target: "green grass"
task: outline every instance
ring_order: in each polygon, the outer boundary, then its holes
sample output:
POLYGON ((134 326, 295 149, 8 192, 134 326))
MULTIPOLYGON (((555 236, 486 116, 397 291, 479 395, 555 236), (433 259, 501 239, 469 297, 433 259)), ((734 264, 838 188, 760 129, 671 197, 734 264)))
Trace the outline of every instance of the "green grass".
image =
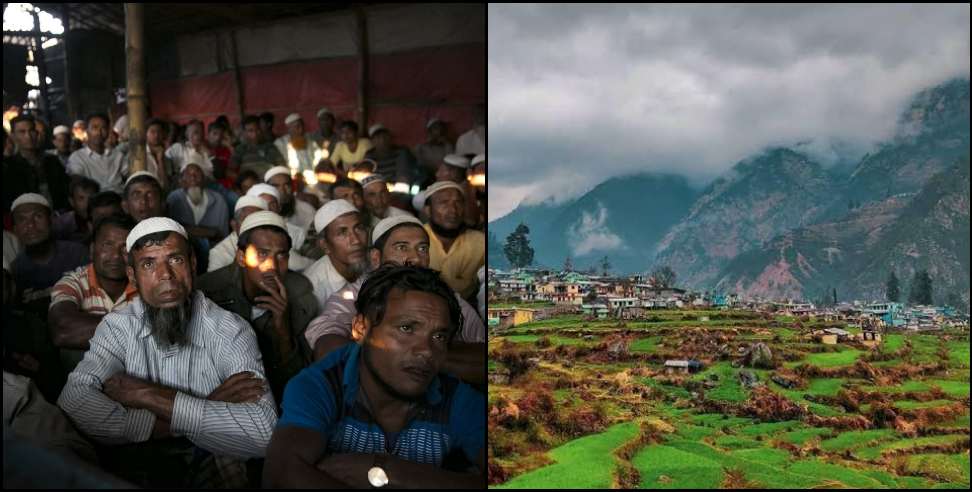
POLYGON ((907 410, 912 409, 916 409, 931 408, 949 405, 953 402, 950 400, 936 400, 924 402, 909 400, 900 400, 893 403, 896 407, 907 410))
POLYGON ((883 337, 880 351, 886 353, 891 353, 900 349, 904 344, 905 339, 904 335, 898 334, 888 334, 883 337))
MULTIPOLYGON (((552 345, 588 345, 592 343, 579 338, 554 336, 548 336, 549 339, 552 345)), ((541 335, 510 335, 508 336, 502 337, 514 343, 534 343, 542 337, 541 335)))
POLYGON ((970 461, 968 453, 960 455, 927 454, 908 456, 905 469, 908 473, 924 475, 942 481, 962 484, 968 488, 970 481, 970 461))
MULTIPOLYGON (((917 363, 933 363, 939 361, 938 351, 939 347, 939 337, 932 335, 911 335, 909 338, 913 345, 912 360, 917 363)), ((968 353, 967 347, 965 352, 968 353)))
POLYGON ((809 354, 806 358, 807 363, 820 367, 838 367, 853 364, 862 352, 856 349, 846 349, 839 352, 829 352, 809 354))
POLYGON ((954 397, 968 397, 970 394, 970 383, 966 381, 938 380, 929 380, 928 383, 938 386, 948 395, 954 397))
POLYGON ((877 429, 873 430, 843 432, 833 438, 825 440, 820 443, 820 449, 829 452, 838 452, 850 449, 854 449, 875 443, 892 439, 896 437, 896 432, 891 429, 877 429))
POLYGON ((765 436, 774 434, 783 431, 792 429, 794 427, 801 425, 799 421, 785 421, 781 422, 776 422, 762 423, 744 426, 738 430, 739 434, 749 436, 756 436, 761 435, 765 436))
POLYGON ((853 456, 859 459, 868 460, 875 460, 879 459, 884 451, 905 450, 911 449, 928 445, 936 445, 941 444, 946 445, 961 441, 969 436, 959 435, 944 435, 942 436, 930 436, 915 438, 901 439, 860 449, 854 452, 853 456))
POLYGON ((693 379, 701 380, 712 374, 718 375, 718 386, 706 391, 706 398, 711 400, 722 401, 740 402, 746 400, 748 396, 748 391, 743 388, 738 379, 738 370, 731 367, 730 362, 719 362, 693 377, 693 379))
POLYGON ((684 489, 703 489, 718 488, 722 482, 724 474, 722 464, 718 461, 703 457, 689 451, 685 451, 668 445, 654 445, 646 448, 635 455, 631 461, 633 466, 638 469, 641 477, 641 488, 684 489))
POLYGON ((629 345, 629 352, 651 353, 655 350, 657 343, 661 338, 659 337, 648 337, 644 338, 640 338, 629 345))
POLYGON ((811 427, 783 433, 778 436, 780 440, 799 446, 801 446, 813 439, 819 437, 823 437, 824 438, 830 435, 832 431, 828 428, 815 428, 811 427))
POLYGON ((949 354, 950 362, 955 365, 961 367, 968 367, 970 360, 970 343, 967 341, 954 341, 948 342, 949 354))
POLYGON ((733 435, 727 435, 725 436, 720 436, 713 440, 713 442, 717 447, 729 450, 760 448, 763 444, 750 437, 737 436, 733 435))
POLYGON ((616 463, 612 452, 618 447, 637 436, 638 426, 634 421, 612 426, 602 433, 575 439, 550 451, 549 456, 555 463, 521 475, 495 488, 610 488, 613 481, 613 473, 616 463))

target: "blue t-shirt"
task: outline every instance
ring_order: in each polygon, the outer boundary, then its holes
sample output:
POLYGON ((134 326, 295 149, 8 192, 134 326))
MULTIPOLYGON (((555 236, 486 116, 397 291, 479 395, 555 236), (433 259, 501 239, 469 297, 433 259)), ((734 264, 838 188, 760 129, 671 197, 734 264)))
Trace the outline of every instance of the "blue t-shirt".
POLYGON ((286 385, 282 405, 282 414, 276 426, 306 428, 322 433, 327 443, 326 454, 343 453, 388 453, 410 461, 441 466, 443 459, 454 449, 460 449, 471 463, 477 463, 484 445, 485 419, 485 396, 452 376, 439 375, 434 378, 412 419, 397 435, 386 434, 374 420, 358 396, 358 362, 360 358, 360 346, 352 342, 300 372, 286 385))

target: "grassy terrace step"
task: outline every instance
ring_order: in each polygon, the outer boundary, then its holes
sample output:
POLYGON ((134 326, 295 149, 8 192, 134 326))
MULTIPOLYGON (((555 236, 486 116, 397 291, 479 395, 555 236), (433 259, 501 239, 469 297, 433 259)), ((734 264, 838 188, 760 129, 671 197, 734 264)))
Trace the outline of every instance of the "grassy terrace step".
POLYGON ((609 488, 612 484, 616 460, 612 452, 621 445, 637 436, 639 428, 635 422, 628 422, 612 426, 602 433, 576 439, 550 451, 549 455, 556 463, 524 474, 494 488, 502 489, 507 488, 609 488))

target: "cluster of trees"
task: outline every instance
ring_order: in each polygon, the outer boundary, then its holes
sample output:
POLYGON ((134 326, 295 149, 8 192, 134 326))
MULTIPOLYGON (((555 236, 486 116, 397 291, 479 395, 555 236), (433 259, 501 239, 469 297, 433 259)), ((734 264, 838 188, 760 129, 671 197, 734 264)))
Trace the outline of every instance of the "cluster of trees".
MULTIPOLYGON (((908 303, 914 305, 934 305, 934 289, 933 280, 926 268, 921 270, 916 270, 912 279, 907 299, 908 303)), ((890 273, 885 285, 886 299, 890 302, 901 302, 902 294, 902 289, 900 281, 893 270, 890 273)), ((954 292, 947 295, 946 303, 954 307, 963 305, 962 297, 954 292)))

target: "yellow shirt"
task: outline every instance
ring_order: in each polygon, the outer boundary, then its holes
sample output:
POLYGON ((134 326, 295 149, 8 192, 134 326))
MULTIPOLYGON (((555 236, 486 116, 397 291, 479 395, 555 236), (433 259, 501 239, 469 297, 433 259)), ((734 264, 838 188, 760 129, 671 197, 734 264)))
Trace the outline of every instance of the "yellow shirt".
POLYGON ((359 138, 355 153, 350 151, 346 143, 342 141, 337 144, 330 158, 331 162, 337 167, 338 165, 346 171, 350 170, 351 166, 363 160, 366 152, 372 148, 370 140, 366 138, 359 138))
POLYGON ((425 228, 430 238, 430 268, 441 271, 441 278, 454 290, 464 298, 469 298, 478 292, 478 281, 477 272, 485 263, 485 255, 486 251, 485 236, 482 232, 474 230, 467 230, 454 241, 448 253, 444 249, 442 243, 433 231, 430 225, 426 223, 425 228))

